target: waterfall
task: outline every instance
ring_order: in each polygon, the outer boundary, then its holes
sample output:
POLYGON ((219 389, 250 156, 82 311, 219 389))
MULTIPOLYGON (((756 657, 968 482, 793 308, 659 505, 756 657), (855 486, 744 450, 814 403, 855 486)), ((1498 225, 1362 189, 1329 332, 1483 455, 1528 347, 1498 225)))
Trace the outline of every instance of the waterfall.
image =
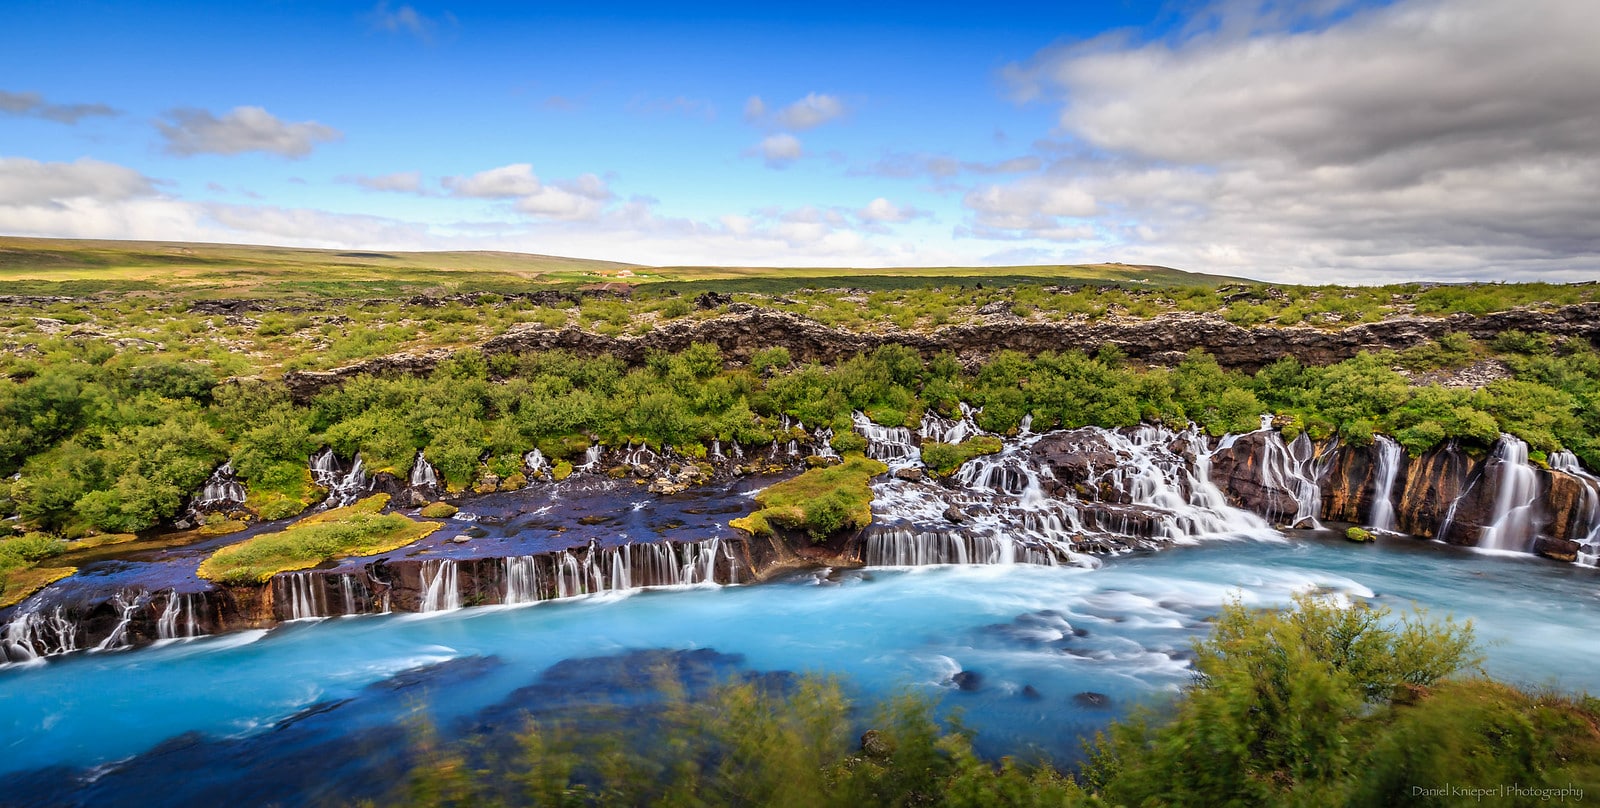
POLYGON ((1376 473, 1376 482, 1368 521, 1371 528, 1378 531, 1393 532, 1395 528, 1395 515, 1393 499, 1395 483, 1401 466, 1402 448, 1397 442, 1387 436, 1375 435, 1376 473))
POLYGON ((531 475, 536 475, 549 472, 550 468, 550 463, 541 450, 535 448, 525 454, 523 458, 525 467, 531 475))
POLYGON ((1577 564, 1594 567, 1600 554, 1600 479, 1583 468, 1576 456, 1568 450, 1550 454, 1549 463, 1552 469, 1575 477, 1582 486, 1584 493, 1579 518, 1572 526, 1572 533, 1579 546, 1577 554, 1577 564))
MULTIPOLYGON (((1270 415, 1265 415, 1263 421, 1266 439, 1262 441, 1261 471, 1263 485, 1290 492, 1296 500, 1296 510, 1287 523, 1290 528, 1298 527, 1308 522, 1313 529, 1321 529, 1322 525, 1317 518, 1321 505, 1320 479, 1324 470, 1317 462, 1318 458, 1310 438, 1303 431, 1286 447, 1279 433, 1272 431, 1270 415)), ((1328 459, 1333 456, 1332 447, 1321 456, 1328 459)))
POLYGON ((360 614, 354 576, 350 574, 342 574, 340 578, 342 599, 344 608, 344 615, 348 616, 360 614))
POLYGON ((582 463, 575 467, 575 471, 593 472, 599 470, 603 452, 603 448, 599 443, 589 446, 585 451, 582 463))
POLYGON ((328 609, 326 588, 322 585, 321 576, 313 572, 287 572, 274 577, 275 596, 281 597, 286 609, 279 610, 287 613, 289 620, 317 619, 329 616, 332 612, 328 609))
POLYGON ((63 607, 58 605, 46 613, 36 608, 13 616, 0 634, 0 663, 10 662, 17 663, 33 661, 41 658, 74 652, 78 649, 78 628, 64 613, 63 607))
POLYGON ((708 457, 717 460, 724 460, 726 459, 721 450, 721 446, 720 439, 713 439, 712 444, 708 452, 708 457))
POLYGON ((136 593, 120 592, 112 596, 109 602, 118 612, 118 621, 109 634, 91 650, 96 652, 114 650, 131 646, 128 636, 128 631, 134 614, 148 603, 149 594, 141 591, 136 593))
POLYGON ((451 611, 461 608, 457 565, 454 559, 431 559, 424 562, 422 568, 422 581, 425 588, 425 595, 419 610, 425 612, 451 611))
POLYGON ((158 639, 168 640, 177 638, 177 622, 182 609, 182 603, 177 594, 175 589, 168 591, 164 608, 157 622, 158 639))
POLYGON ((362 457, 356 454, 348 470, 342 469, 336 456, 331 448, 324 447, 310 457, 310 469, 314 483, 328 490, 329 494, 320 507, 322 509, 342 507, 353 503, 370 489, 370 480, 365 470, 362 457))
POLYGON ((862 553, 868 565, 889 565, 1030 563, 1034 564, 1095 563, 1085 552, 1120 552, 1156 542, 1187 542, 1214 535, 1275 536, 1263 519, 1230 505, 1208 475, 1212 453, 1229 445, 1227 441, 1212 450, 1196 426, 1180 434, 1160 426, 1115 431, 1096 428, 1004 438, 1001 452, 971 459, 944 483, 883 478, 873 484, 875 524, 867 533, 862 553), (1053 455, 1092 459, 1076 471, 1071 486, 1057 479, 1033 448, 1049 438, 1053 455))
POLYGON ((245 488, 237 479, 230 460, 219 466, 208 478, 199 495, 190 502, 189 512, 192 514, 207 510, 223 510, 230 506, 243 505, 247 496, 245 488))
POLYGON ((568 598, 610 591, 623 591, 653 587, 717 583, 718 564, 726 559, 729 583, 737 583, 737 565, 731 551, 717 537, 697 542, 664 542, 603 547, 593 544, 586 548, 564 550, 553 553, 506 558, 503 562, 505 587, 502 602, 509 604, 529 603, 548 598, 568 598))
POLYGON ((819 427, 813 434, 813 456, 824 458, 836 459, 840 456, 831 446, 831 441, 835 435, 834 430, 824 427, 819 427))
POLYGON ((1537 474, 1528 462, 1528 446, 1524 441, 1503 433, 1493 453, 1493 460, 1497 461, 1497 488, 1491 524, 1482 529, 1477 546, 1484 549, 1520 552, 1530 552, 1534 531, 1533 516, 1538 494, 1537 474))
POLYGON ((539 572, 539 556, 528 556, 508 557, 503 560, 506 589, 501 601, 506 604, 523 604, 535 602, 541 599, 541 576, 539 572))
POLYGON ((905 427, 886 427, 873 422, 863 413, 858 411, 852 414, 853 429, 869 441, 866 451, 867 457, 887 463, 892 469, 918 465, 921 461, 920 449, 914 444, 911 430, 905 427))
MULTIPOLYGON (((961 401, 959 421, 945 418, 930 410, 925 411, 919 427, 919 437, 924 441, 957 444, 968 438, 983 432, 976 424, 975 416, 982 409, 975 409, 961 401)), ((1021 431, 1025 434, 1028 430, 1025 426, 1021 431)))
POLYGON ((410 474, 409 485, 414 488, 424 488, 437 487, 438 479, 436 471, 432 465, 426 460, 424 451, 419 450, 410 474))

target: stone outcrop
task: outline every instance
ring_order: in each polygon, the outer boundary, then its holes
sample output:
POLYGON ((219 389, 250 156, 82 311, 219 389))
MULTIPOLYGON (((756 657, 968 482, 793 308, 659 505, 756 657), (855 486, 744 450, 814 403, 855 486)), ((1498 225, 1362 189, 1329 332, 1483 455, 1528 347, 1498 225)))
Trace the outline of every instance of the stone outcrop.
MULTIPOLYGON (((761 349, 784 346, 797 361, 837 361, 886 344, 901 344, 928 356, 948 351, 972 361, 1006 349, 1030 353, 1078 349, 1092 353, 1104 346, 1116 347, 1135 360, 1170 364, 1195 347, 1208 351, 1225 367, 1254 371, 1284 356, 1295 356, 1306 364, 1323 365, 1348 358, 1360 352, 1408 348, 1458 331, 1483 340, 1510 329, 1581 338, 1600 344, 1600 303, 1583 303, 1546 311, 1516 310, 1483 315, 1457 314, 1445 318, 1399 317, 1332 330, 1307 326, 1246 328, 1228 322, 1213 314, 1173 313, 1142 320, 1114 319, 1086 322, 1035 322, 997 315, 979 324, 953 326, 922 334, 892 328, 867 334, 834 328, 794 314, 737 304, 728 307, 729 313, 708 320, 667 322, 642 335, 609 337, 576 328, 550 329, 535 323, 520 324, 480 346, 487 356, 561 349, 585 356, 609 355, 639 365, 652 350, 680 351, 699 341, 717 345, 728 358, 742 362, 761 349)), ((302 371, 285 374, 284 381, 296 397, 304 400, 324 388, 360 374, 413 374, 429 372, 452 353, 446 349, 376 358, 329 371, 302 371)))

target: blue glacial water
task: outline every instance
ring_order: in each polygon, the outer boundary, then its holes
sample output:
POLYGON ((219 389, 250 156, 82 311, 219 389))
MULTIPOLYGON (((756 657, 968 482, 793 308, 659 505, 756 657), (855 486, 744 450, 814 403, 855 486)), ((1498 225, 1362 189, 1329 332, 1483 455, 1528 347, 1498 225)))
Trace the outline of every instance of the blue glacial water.
MULTIPOLYGON (((1356 546, 1323 534, 1279 541, 1215 540, 1155 554, 1115 558, 1097 570, 1019 565, 882 569, 799 576, 763 585, 662 590, 438 614, 340 618, 123 652, 85 654, 0 670, 0 772, 24 804, 40 783, 91 782, 105 771, 159 765, 178 750, 231 740, 240 756, 258 756, 279 736, 307 751, 367 732, 389 732, 419 708, 444 727, 529 696, 523 689, 563 660, 581 677, 590 661, 641 649, 708 649, 741 657, 744 670, 837 673, 865 701, 908 690, 937 695, 978 733, 979 749, 995 755, 1034 749, 1070 763, 1081 738, 1136 704, 1172 693, 1189 680, 1188 649, 1227 598, 1270 607, 1304 590, 1473 620, 1486 647, 1488 673, 1525 684, 1600 692, 1600 578, 1593 569, 1478 553, 1406 539, 1356 546), (962 669, 980 674, 977 690, 957 690, 949 679, 962 669)), ((225 788, 229 779, 259 777, 246 760, 233 767, 210 765, 205 776, 225 788)), ((131 803, 142 793, 131 787, 86 802, 131 803)), ((62 799, 34 791, 34 802, 62 799)))

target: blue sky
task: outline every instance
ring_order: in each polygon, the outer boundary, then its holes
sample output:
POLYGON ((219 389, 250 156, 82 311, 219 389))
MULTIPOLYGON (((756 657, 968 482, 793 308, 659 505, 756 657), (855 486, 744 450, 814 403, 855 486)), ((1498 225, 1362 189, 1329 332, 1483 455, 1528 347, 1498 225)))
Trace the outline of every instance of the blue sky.
POLYGON ((1593 220, 1600 180, 1600 63, 1592 53, 1600 27, 1585 0, 1493 0, 1110 2, 1041 5, 810 3, 798 9, 728 5, 423 3, 33 3, 6 10, 0 32, 0 233, 397 249, 506 249, 656 263, 807 265, 998 264, 1122 260, 1293 281, 1489 278, 1592 279, 1600 265, 1600 234, 1593 220))

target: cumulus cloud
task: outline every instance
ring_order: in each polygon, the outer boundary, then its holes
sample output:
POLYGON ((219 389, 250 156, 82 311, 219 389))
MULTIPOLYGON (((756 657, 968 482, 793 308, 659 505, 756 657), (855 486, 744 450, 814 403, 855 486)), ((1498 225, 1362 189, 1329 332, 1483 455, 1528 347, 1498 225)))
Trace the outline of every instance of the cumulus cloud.
POLYGON ((166 142, 166 152, 180 156, 189 156, 206 153, 228 155, 257 151, 276 154, 291 158, 306 157, 318 144, 342 139, 342 132, 312 120, 294 123, 282 121, 261 107, 240 106, 219 117, 208 111, 195 109, 176 109, 167 113, 167 120, 156 123, 166 142))
POLYGON ((1600 270, 1600 93, 1600 18, 1587 0, 1541 0, 1512 4, 1491 0, 1403 0, 1390 5, 1337 15, 1316 26, 1271 27, 1280 21, 1256 13, 1169 41, 1138 44, 1114 37, 1047 49, 1005 72, 1019 96, 1058 100, 1060 133, 1083 149, 1014 184, 977 189, 965 198, 977 232, 1071 239, 1088 216, 1128 258, 1295 280, 1410 277, 1528 277, 1562 265, 1573 278, 1600 270), (1063 203, 1055 215, 1030 203, 1063 203))
POLYGON ((397 172, 378 176, 350 175, 340 177, 340 181, 352 183, 373 191, 404 193, 420 193, 424 192, 421 172, 417 171, 397 172))
POLYGON ((784 168, 805 155, 803 145, 797 137, 787 133, 777 133, 764 138, 754 146, 753 152, 762 157, 769 168, 784 168))
POLYGON ((85 117, 117 115, 117 111, 109 106, 101 103, 84 103, 60 104, 48 102, 39 93, 25 92, 19 93, 0 90, 0 113, 21 117, 34 117, 70 125, 75 124, 85 117))
POLYGON ((453 14, 446 12, 437 18, 428 16, 419 11, 413 5, 405 4, 392 8, 388 1, 384 0, 376 5, 367 16, 374 29, 396 34, 404 34, 412 36, 428 44, 432 44, 441 31, 456 28, 457 21, 453 14))
POLYGON ((566 220, 591 220, 596 218, 615 197, 605 181, 595 174, 588 173, 569 180, 559 180, 549 183, 542 182, 534 172, 531 164, 517 163, 490 169, 462 177, 447 177, 441 182, 454 196, 471 198, 512 200, 516 210, 532 216, 566 220))
POLYGON ((896 178, 927 177, 938 180, 955 177, 964 173, 993 175, 1035 172, 1044 165, 1043 159, 1035 155, 1026 155, 994 161, 965 161, 946 155, 921 153, 889 152, 870 164, 850 168, 848 173, 854 176, 878 176, 896 178))
POLYGON ((885 224, 905 222, 927 214, 911 206, 898 205, 883 197, 878 197, 856 212, 856 216, 863 222, 871 224, 885 224))
POLYGON ((805 131, 841 118, 847 114, 848 110, 844 102, 836 96, 813 92, 775 111, 759 96, 752 96, 745 102, 744 117, 747 122, 763 126, 794 131, 805 131))
POLYGON ((816 127, 844 116, 847 108, 836 96, 812 92, 778 111, 774 117, 775 123, 782 128, 802 131, 816 127))
POLYGON ((73 200, 86 199, 117 201, 155 194, 152 181, 138 172, 122 166, 86 158, 69 163, 59 162, 42 162, 26 158, 0 158, 0 205, 58 207, 73 200))

